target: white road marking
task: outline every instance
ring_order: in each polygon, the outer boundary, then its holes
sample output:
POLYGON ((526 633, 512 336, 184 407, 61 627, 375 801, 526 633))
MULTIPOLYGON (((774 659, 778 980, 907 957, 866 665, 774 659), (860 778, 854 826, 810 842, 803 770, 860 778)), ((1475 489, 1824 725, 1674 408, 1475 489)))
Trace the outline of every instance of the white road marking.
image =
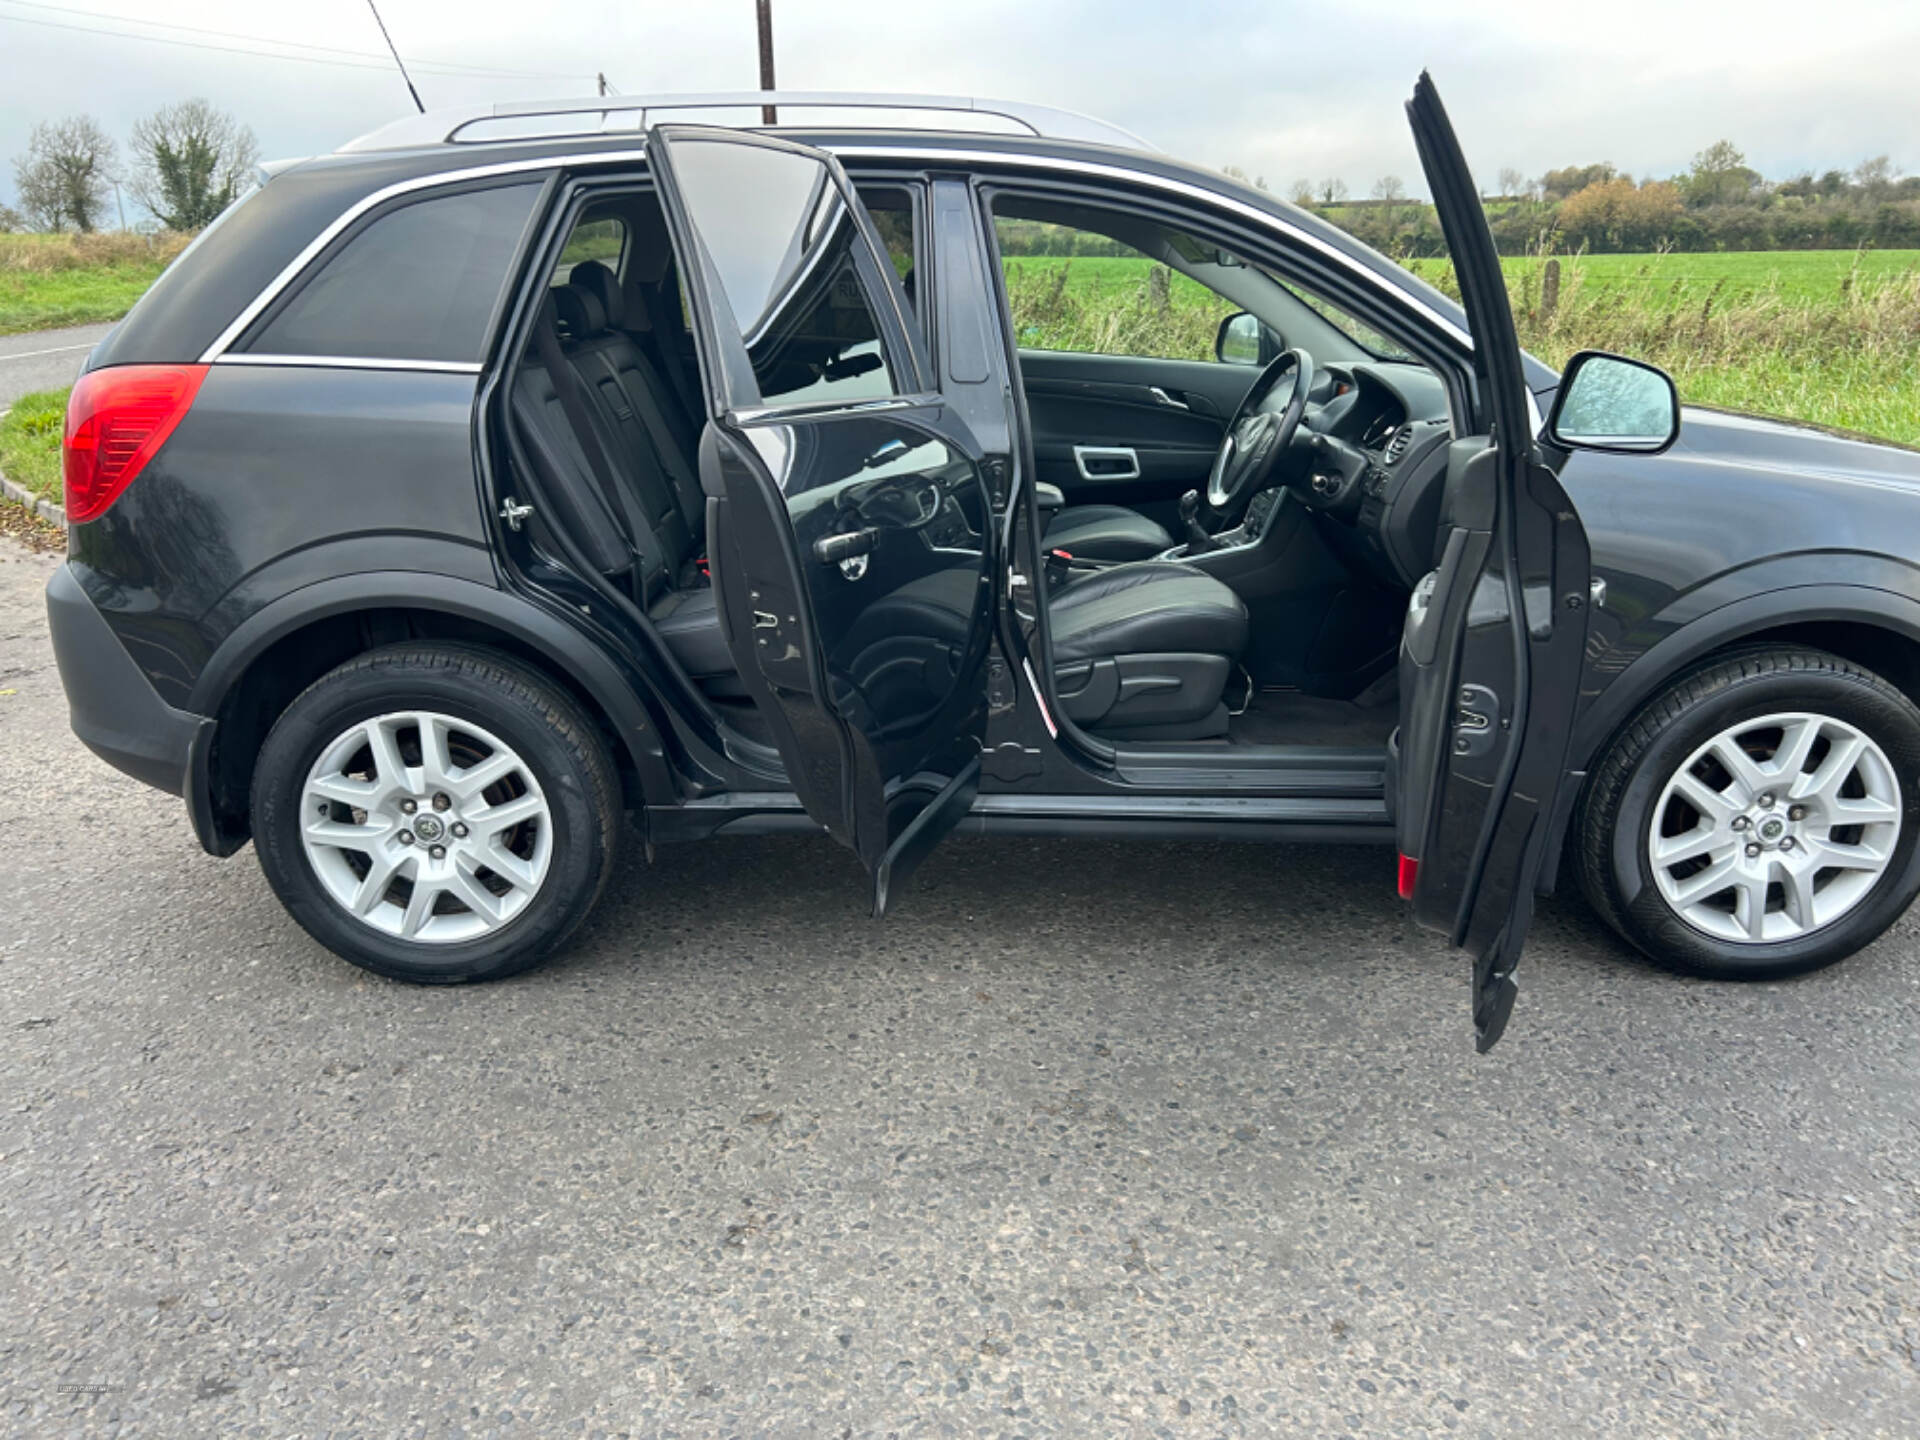
POLYGON ((0 354, 0 363, 75 351, 76 350, 91 350, 96 342, 24 352, 5 354, 0 354))

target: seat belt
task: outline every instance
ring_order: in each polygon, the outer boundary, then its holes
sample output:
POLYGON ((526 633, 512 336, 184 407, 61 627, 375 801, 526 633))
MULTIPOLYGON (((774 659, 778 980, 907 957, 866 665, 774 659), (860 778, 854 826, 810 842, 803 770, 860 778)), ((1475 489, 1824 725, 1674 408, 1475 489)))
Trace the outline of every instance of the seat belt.
POLYGON ((645 600, 646 539, 652 539, 652 529, 615 476, 581 391, 581 382, 560 347, 557 328, 550 313, 543 313, 536 323, 534 335, 536 351, 553 384, 564 414, 574 431, 594 477, 618 522, 624 527, 629 550, 635 557, 633 586, 637 599, 645 600))

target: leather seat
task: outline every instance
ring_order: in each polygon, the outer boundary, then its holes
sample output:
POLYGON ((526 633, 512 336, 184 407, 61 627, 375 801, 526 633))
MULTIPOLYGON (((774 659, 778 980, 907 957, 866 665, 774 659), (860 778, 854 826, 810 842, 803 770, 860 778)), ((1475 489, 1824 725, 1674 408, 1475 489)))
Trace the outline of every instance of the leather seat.
POLYGON ((1118 505, 1090 505, 1069 506, 1056 512, 1043 531, 1043 542, 1048 549, 1061 549, 1078 558, 1118 561, 1148 560, 1161 555, 1176 543, 1165 528, 1138 512, 1118 505))
POLYGON ((1221 697, 1247 641, 1248 617, 1244 603, 1226 584, 1194 568, 1177 562, 1146 562, 1120 565, 1072 580, 1050 598, 1048 610, 1057 692, 1067 716, 1109 738, 1186 740, 1225 736, 1229 714, 1221 697))

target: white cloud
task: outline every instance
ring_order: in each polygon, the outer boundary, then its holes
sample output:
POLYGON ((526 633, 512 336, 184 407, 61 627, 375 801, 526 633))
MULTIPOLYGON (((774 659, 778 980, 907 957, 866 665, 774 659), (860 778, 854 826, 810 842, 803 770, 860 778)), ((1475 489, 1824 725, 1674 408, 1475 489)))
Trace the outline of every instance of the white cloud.
MULTIPOLYGON (((1731 136, 1768 175, 1843 165, 1884 150, 1914 168, 1912 58, 1920 52, 1920 8, 1897 0, 1860 0, 1839 24, 1810 24, 1806 5, 1785 0, 1611 0, 1603 7, 1497 0, 1439 6, 1430 0, 1266 0, 1194 5, 1082 0, 774 0, 780 82, 790 88, 915 90, 1022 98, 1100 114, 1202 164, 1238 164, 1282 189, 1291 179, 1340 174, 1359 193, 1389 171, 1422 189, 1400 105, 1420 68, 1431 67, 1470 154, 1485 178, 1508 164, 1534 175, 1549 166, 1605 159, 1639 175, 1671 173, 1712 140, 1731 136)), ((168 101, 201 94, 253 125, 268 156, 322 152, 409 109, 399 77, 380 65, 381 41, 362 0, 267 5, 222 0, 0 0, 0 159, 20 153, 33 122, 85 109, 123 138, 137 117, 168 101), (164 24, 355 51, 370 68, 299 62, 198 47, 252 44, 164 24), (176 44, 84 33, 59 26, 138 31, 176 44)), ((536 5, 443 0, 384 0, 383 13, 403 54, 412 59, 553 75, 549 78, 452 74, 419 65, 415 78, 429 105, 589 91, 597 70, 626 93, 751 87, 757 77, 751 0, 536 5)))

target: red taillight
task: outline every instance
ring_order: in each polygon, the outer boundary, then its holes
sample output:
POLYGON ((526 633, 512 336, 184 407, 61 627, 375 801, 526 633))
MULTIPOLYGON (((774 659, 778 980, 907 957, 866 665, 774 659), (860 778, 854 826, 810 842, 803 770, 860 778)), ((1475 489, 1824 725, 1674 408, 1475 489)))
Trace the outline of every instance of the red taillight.
POLYGON ((209 367, 203 364, 113 366, 84 374, 71 392, 65 423, 63 463, 66 514, 70 523, 88 522, 105 512, 142 470, 189 410, 209 367))
POLYGON ((1398 870, 1397 885, 1399 897, 1403 900, 1412 900, 1419 867, 1419 860, 1403 855, 1398 857, 1398 870))

